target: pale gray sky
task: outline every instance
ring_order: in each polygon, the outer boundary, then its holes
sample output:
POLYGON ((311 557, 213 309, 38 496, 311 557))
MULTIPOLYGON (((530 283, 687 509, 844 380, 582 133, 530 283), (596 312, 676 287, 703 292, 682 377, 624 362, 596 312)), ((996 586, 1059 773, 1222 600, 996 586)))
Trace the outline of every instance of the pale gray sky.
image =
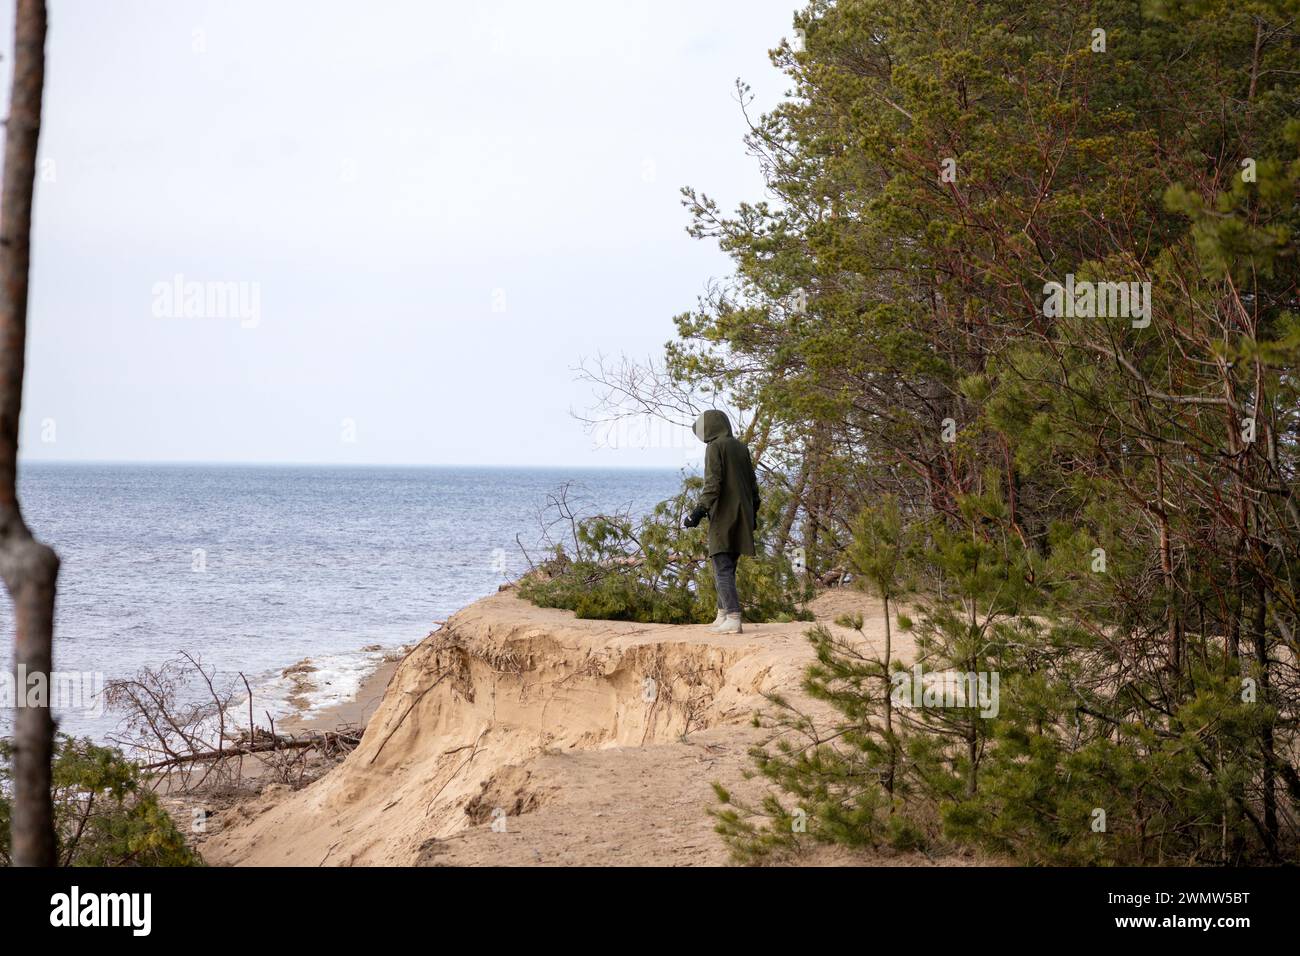
MULTIPOLYGON (((677 189, 694 184, 730 206, 763 194, 758 171, 740 143, 744 128, 732 85, 738 75, 753 85, 757 108, 771 108, 786 86, 766 52, 791 33, 791 0, 402 3, 395 0, 51 0, 45 114, 37 192, 23 450, 27 459, 476 464, 679 465, 696 446, 659 435, 652 450, 602 450, 568 413, 591 402, 571 367, 596 352, 658 357, 679 313, 729 264, 714 246, 688 238, 677 189), (220 303, 220 283, 239 283, 240 298, 220 303)), ((5 100, 12 61, 12 4, 0 6, 5 100)))

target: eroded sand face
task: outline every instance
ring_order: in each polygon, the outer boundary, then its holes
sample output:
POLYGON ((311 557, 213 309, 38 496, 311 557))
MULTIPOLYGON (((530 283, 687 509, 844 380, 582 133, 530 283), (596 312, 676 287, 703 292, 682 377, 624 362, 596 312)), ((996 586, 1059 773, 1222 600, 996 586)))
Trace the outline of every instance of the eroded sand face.
MULTIPOLYGON (((759 736, 749 721, 770 691, 794 696, 812 652, 805 636, 809 623, 747 625, 744 635, 724 637, 693 627, 576 620, 569 612, 537 608, 506 592, 470 605, 423 641, 398 668, 358 750, 324 778, 293 794, 276 793, 240 807, 202 847, 208 861, 220 865, 375 865, 516 863, 701 864, 726 862, 726 853, 705 810, 714 803, 710 781, 743 790, 748 748, 759 736)), ((824 622, 853 609, 865 614, 867 640, 883 648, 883 619, 879 604, 851 591, 824 594, 812 608, 824 622)), ((894 655, 909 660, 912 646, 895 631, 894 655)))

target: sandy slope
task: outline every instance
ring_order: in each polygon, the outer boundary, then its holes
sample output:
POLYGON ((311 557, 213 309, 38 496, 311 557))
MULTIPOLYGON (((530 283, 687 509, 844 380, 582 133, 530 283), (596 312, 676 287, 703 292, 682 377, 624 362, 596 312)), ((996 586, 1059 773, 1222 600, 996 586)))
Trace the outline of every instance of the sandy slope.
MULTIPOLYGON (((727 858, 705 809, 714 804, 710 780, 743 792, 759 785, 742 781, 747 749, 757 736, 749 721, 769 690, 795 694, 810 653, 805 623, 750 625, 742 636, 713 636, 703 628, 576 620, 569 612, 536 608, 507 591, 468 606, 422 642, 398 667, 357 751, 324 778, 295 793, 276 792, 236 808, 202 847, 213 864, 271 865, 434 864, 718 864, 727 858)), ((868 640, 884 643, 880 605, 850 591, 832 591, 812 605, 819 618, 828 621, 850 609, 864 612, 868 640)), ((913 648, 896 632, 895 654, 907 659, 913 648)))

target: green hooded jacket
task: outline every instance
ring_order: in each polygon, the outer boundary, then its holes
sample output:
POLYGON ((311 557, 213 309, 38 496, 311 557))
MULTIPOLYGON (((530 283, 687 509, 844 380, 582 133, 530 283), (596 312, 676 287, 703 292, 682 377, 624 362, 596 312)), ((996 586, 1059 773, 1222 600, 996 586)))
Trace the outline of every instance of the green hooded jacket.
POLYGON ((760 502, 757 482, 750 454, 745 444, 733 436, 730 423, 725 413, 719 410, 709 410, 700 415, 693 427, 696 437, 706 443, 704 485, 697 507, 706 510, 709 518, 709 555, 726 552, 751 555, 755 554, 754 535, 760 502))

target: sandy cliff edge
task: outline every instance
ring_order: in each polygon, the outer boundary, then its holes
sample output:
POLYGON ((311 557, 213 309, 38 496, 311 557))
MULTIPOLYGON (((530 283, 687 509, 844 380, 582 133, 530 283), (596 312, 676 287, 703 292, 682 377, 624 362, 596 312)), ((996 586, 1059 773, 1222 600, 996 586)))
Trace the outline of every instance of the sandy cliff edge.
MULTIPOLYGON (((795 694, 812 651, 805 636, 809 622, 750 625, 738 636, 712 635, 703 627, 578 620, 570 612, 534 607, 509 590, 469 605, 419 644, 397 667, 356 751, 326 776, 297 792, 270 794, 232 809, 201 849, 213 865, 605 864, 697 865, 726 863, 727 854, 705 810, 715 804, 710 781, 744 791, 742 771, 751 765, 746 752, 760 734, 748 722, 768 691, 795 694)), ((879 603, 853 591, 830 591, 811 606, 824 623, 850 610, 863 612, 867 639, 883 646, 883 618, 879 603)), ((895 631, 895 656, 911 658, 910 638, 895 631)))

